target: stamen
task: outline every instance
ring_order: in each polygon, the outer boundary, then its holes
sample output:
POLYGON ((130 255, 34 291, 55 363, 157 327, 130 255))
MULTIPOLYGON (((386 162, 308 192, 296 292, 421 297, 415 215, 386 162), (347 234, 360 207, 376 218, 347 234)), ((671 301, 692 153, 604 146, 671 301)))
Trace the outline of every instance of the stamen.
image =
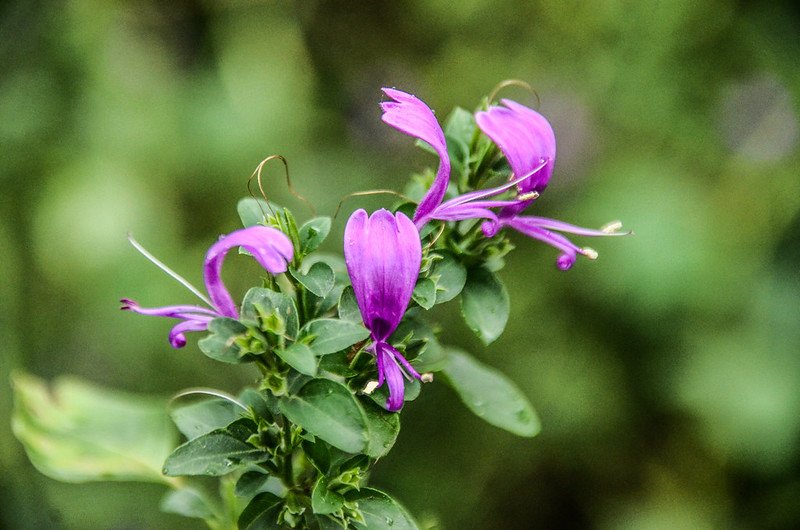
POLYGON ((602 226, 600 230, 605 233, 612 234, 618 232, 623 226, 621 221, 612 221, 602 226))
POLYGON ((433 381, 434 380, 434 376, 432 372, 427 372, 422 374, 421 373, 420 380, 422 383, 429 383, 433 381))
POLYGON ((533 191, 526 193, 517 196, 517 199, 521 201, 533 200, 538 198, 540 196, 539 192, 533 191))
POLYGON ((214 307, 211 301, 187 280, 171 269, 159 260, 148 251, 129 234, 128 234, 127 238, 131 245, 144 256, 163 271, 180 283, 204 302, 211 307, 214 307))
POLYGON ((378 387, 379 385, 378 381, 369 381, 364 388, 363 391, 364 394, 369 395, 373 393, 378 387))
POLYGON ((598 256, 599 255, 597 251, 589 247, 585 247, 580 250, 583 255, 592 260, 597 260, 598 256))

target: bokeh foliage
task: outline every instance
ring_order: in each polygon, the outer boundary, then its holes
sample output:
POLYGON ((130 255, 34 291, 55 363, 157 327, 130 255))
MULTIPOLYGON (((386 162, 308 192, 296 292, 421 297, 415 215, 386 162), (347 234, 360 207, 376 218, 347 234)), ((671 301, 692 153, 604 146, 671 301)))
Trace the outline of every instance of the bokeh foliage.
MULTIPOLYGON (((474 420, 441 385, 433 385, 409 408, 394 452, 378 466, 372 482, 388 488, 419 518, 451 528, 541 528, 792 527, 800 523, 800 313, 799 42, 796 37, 800 14, 788 3, 699 2, 413 1, 347 2, 66 1, 8 2, 0 8, 0 252, 4 270, 0 284, 0 375, 4 381, 15 367, 49 378, 66 372, 101 384, 165 396, 197 383, 234 390, 254 378, 246 369, 223 371, 193 347, 173 352, 165 340, 168 323, 119 313, 115 300, 130 295, 151 306, 189 298, 188 294, 136 254, 124 240, 128 230, 165 261, 197 283, 204 250, 218 235, 238 227, 235 207, 252 169, 270 153, 286 155, 297 189, 325 213, 332 213, 343 194, 370 188, 398 188, 409 172, 433 161, 379 121, 379 86, 392 85, 417 93, 443 116, 454 105, 471 107, 501 79, 518 78, 533 84, 557 134, 559 155, 552 183, 536 207, 544 214, 591 227, 620 217, 637 235, 630 239, 594 242, 601 258, 559 273, 552 250, 519 237, 503 273, 514 315, 504 336, 488 348, 473 340, 455 312, 439 313, 446 342, 458 345, 511 375, 530 397, 542 418, 543 432, 533 440, 515 438, 474 420)), ((191 523, 158 512, 159 485, 62 485, 35 473, 9 431, 10 385, 0 385, 0 521, 10 528, 180 528, 191 523)), ((259 271, 244 260, 228 265, 231 286, 243 292, 259 271)), ((269 198, 299 208, 275 169, 268 176, 269 198)), ((328 248, 336 251, 350 200, 333 226, 328 248)), ((537 97, 511 89, 504 94, 537 106, 537 97)), ((391 199, 376 197, 363 203, 374 209, 391 199)))

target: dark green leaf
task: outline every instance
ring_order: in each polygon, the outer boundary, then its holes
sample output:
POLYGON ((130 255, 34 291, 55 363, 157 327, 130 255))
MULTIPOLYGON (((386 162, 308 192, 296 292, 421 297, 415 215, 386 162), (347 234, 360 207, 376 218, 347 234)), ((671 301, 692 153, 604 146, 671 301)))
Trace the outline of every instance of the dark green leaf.
POLYGON ((358 371, 350 367, 350 360, 347 350, 322 356, 319 360, 319 369, 344 377, 351 377, 357 375, 358 371))
POLYGON ((364 340, 369 336, 369 332, 363 325, 348 321, 337 319, 318 319, 308 323, 303 327, 302 335, 313 337, 313 341, 310 346, 316 355, 323 355, 340 351, 360 341, 364 340))
POLYGON ((414 301, 426 310, 432 308, 436 301, 436 285, 430 278, 422 278, 417 283, 413 291, 412 297, 414 301))
POLYGON ((198 402, 174 408, 170 412, 173 421, 184 436, 190 440, 199 436, 224 427, 235 421, 244 411, 239 407, 228 400, 216 398, 202 400, 198 402))
POLYGON ((278 523, 278 518, 283 507, 283 499, 270 492, 265 492, 257 495, 253 498, 241 514, 238 520, 238 526, 239 530, 279 530, 284 527, 278 523))
POLYGON ((326 379, 314 379, 305 384, 295 395, 290 395, 280 400, 280 409, 289 420, 301 426, 315 436, 346 452, 355 453, 363 451, 367 446, 366 421, 363 410, 353 394, 342 384, 326 379))
MULTIPOLYGON (((410 381, 405 381, 404 396, 404 402, 409 402, 415 400, 421 392, 422 385, 419 380, 414 379, 410 381)), ((384 385, 372 392, 369 396, 372 401, 380 407, 384 408, 388 398, 388 389, 386 385, 384 385)))
POLYGON ((12 420, 13 432, 24 447, 33 465, 42 473, 57 480, 74 482, 123 480, 127 481, 172 482, 161 474, 161 464, 177 442, 177 433, 166 412, 166 403, 162 400, 99 388, 71 378, 62 377, 55 380, 51 391, 41 379, 17 372, 12 377, 15 404, 12 420))
POLYGON ((327 479, 323 476, 320 476, 313 489, 311 498, 312 504, 312 508, 315 514, 331 514, 341 509, 344 503, 344 499, 342 495, 328 489, 327 479))
POLYGON ((252 410, 256 418, 264 418, 271 421, 273 417, 279 413, 277 406, 277 400, 270 392, 265 390, 259 391, 252 388, 246 388, 239 394, 239 401, 252 410))
POLYGON ((365 522, 353 524, 357 528, 375 529, 410 530, 418 530, 418 525, 408 513, 400 504, 385 493, 371 488, 362 488, 360 492, 352 499, 358 501, 358 507, 363 516, 365 522))
POLYGON ((304 274, 294 269, 290 269, 291 275, 309 291, 319 297, 324 298, 331 290, 334 286, 335 278, 334 272, 328 264, 322 261, 319 261, 312 264, 307 273, 304 274))
POLYGON ((160 510, 167 513, 171 513, 187 517, 205 519, 212 517, 214 513, 211 503, 200 491, 192 488, 184 488, 182 489, 169 491, 162 499, 160 505, 160 510))
POLYGON ((331 227, 331 219, 328 217, 317 217, 309 220, 302 225, 299 230, 299 234, 301 247, 300 252, 305 255, 312 252, 317 249, 327 236, 331 227))
POLYGON ((339 300, 338 309, 339 318, 342 320, 348 321, 360 324, 362 323, 362 317, 355 296, 352 286, 346 286, 343 290, 339 300))
POLYGON ((263 451, 249 444, 245 440, 255 433, 255 426, 250 419, 241 419, 225 428, 216 430, 191 440, 180 446, 168 457, 164 464, 163 473, 168 476, 193 475, 200 475, 221 476, 235 470, 239 466, 262 461, 266 459, 268 455, 263 451))
POLYGON ((456 297, 462 290, 466 281, 467 276, 466 267, 450 253, 445 251, 436 251, 442 257, 434 265, 430 277, 435 282, 436 288, 436 304, 446 302, 456 297))
POLYGON ((256 287, 251 289, 246 293, 242 306, 242 320, 250 321, 256 323, 261 323, 276 315, 283 324, 283 334, 294 341, 297 336, 299 326, 298 313, 293 299, 287 295, 269 289, 256 287))
POLYGON ((317 372, 317 359, 311 349, 306 345, 302 343, 294 343, 284 350, 276 349, 275 353, 288 364, 300 373, 311 376, 316 376, 317 372))
POLYGON ((268 474, 264 471, 248 471, 243 474, 236 483, 235 488, 235 494, 239 497, 252 497, 259 493, 266 491, 276 493, 282 486, 279 479, 268 474))
POLYGON ((466 283, 463 290, 461 303, 462 313, 467 324, 485 344, 489 344, 498 338, 502 333, 506 325, 509 315, 509 298, 505 287, 496 275, 481 267, 474 267, 469 270, 466 283))
POLYGON ((438 371, 445 365, 446 353, 439 343, 434 331, 426 322, 419 318, 407 317, 398 327, 389 341, 397 342, 404 339, 411 333, 411 339, 406 348, 407 358, 411 359, 411 364, 420 372, 438 371))
POLYGON ((400 414, 389 412, 370 400, 362 400, 362 404, 367 421, 368 434, 369 438, 366 449, 365 454, 373 458, 380 458, 389 452, 395 442, 400 430, 400 414))
POLYGON ((243 362, 239 346, 235 343, 238 338, 247 336, 248 328, 235 319, 224 317, 220 317, 211 321, 208 327, 210 335, 198 341, 198 345, 201 351, 209 357, 216 360, 234 364, 243 362))
POLYGON ((445 376, 445 380, 451 385, 470 410, 489 423, 521 436, 532 437, 540 431, 540 422, 530 403, 518 387, 505 376, 496 370, 484 365, 460 350, 449 349, 448 363, 442 372, 445 376))

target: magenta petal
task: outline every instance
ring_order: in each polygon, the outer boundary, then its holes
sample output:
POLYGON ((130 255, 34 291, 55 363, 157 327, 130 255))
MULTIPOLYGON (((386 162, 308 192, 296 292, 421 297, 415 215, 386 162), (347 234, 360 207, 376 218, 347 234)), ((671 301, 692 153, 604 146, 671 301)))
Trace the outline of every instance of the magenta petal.
POLYGON ((418 232, 410 219, 400 212, 394 215, 382 208, 370 216, 363 210, 354 211, 345 228, 344 247, 345 260, 358 305, 365 325, 371 332, 373 339, 377 342, 384 341, 394 330, 402 318, 409 303, 419 272, 421 261, 421 245, 418 232))
POLYGON ((169 333, 169 341, 173 348, 179 349, 186 345, 186 338, 184 334, 186 332, 199 331, 205 331, 208 327, 209 321, 191 320, 186 320, 175 325, 169 333))
POLYGON ((377 360, 379 368, 379 379, 385 380, 388 386, 389 394, 386 404, 387 411, 397 411, 402 408, 404 401, 404 378, 401 370, 394 358, 387 343, 378 343, 376 350, 377 360))
MULTIPOLYGON (((479 128, 498 146, 505 156, 515 176, 521 176, 534 172, 531 176, 519 184, 520 193, 539 192, 545 189, 551 177, 556 156, 556 146, 554 132, 547 119, 534 110, 509 100, 502 100, 504 106, 492 106, 486 111, 478 112, 475 117, 479 128), (545 166, 538 171, 534 171, 543 161, 547 162, 545 166)), ((521 204, 504 209, 505 214, 511 215, 521 212, 528 204, 521 204)))
POLYGON ((287 263, 293 259, 293 247, 288 237, 280 231, 274 228, 262 226, 252 226, 228 234, 211 246, 206 255, 204 274, 208 294, 215 307, 222 316, 238 318, 238 312, 232 299, 221 279, 221 270, 224 259, 230 249, 239 246, 244 248, 268 271, 273 274, 281 273, 287 270, 287 263))
POLYGON ((448 186, 450 174, 450 162, 444 134, 432 110, 423 102, 414 96, 395 89, 384 88, 383 92, 395 101, 381 103, 383 114, 382 118, 384 122, 404 133, 428 143, 436 152, 440 159, 440 164, 433 182, 430 188, 419 204, 414 216, 414 222, 428 214, 442 202, 448 186))

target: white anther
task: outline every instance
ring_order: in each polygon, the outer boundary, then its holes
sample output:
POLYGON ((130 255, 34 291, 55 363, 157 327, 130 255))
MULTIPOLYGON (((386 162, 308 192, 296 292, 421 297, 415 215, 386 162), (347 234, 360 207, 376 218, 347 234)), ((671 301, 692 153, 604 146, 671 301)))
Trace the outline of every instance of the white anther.
POLYGON ((601 227, 601 231, 605 233, 611 234, 615 233, 621 229, 623 225, 621 221, 613 221, 608 223, 601 227))
POLYGON ((581 249, 581 253, 587 257, 592 260, 594 260, 598 258, 598 252, 593 249, 589 247, 585 247, 581 249))
POLYGON ((521 201, 533 200, 539 197, 540 195, 537 191, 532 191, 527 193, 521 194, 517 196, 517 199, 521 201))
POLYGON ((421 382, 425 383, 429 383, 433 381, 434 379, 433 373, 429 372, 421 374, 420 378, 421 382))
POLYGON ((377 381, 369 381, 363 390, 363 393, 368 395, 373 393, 375 390, 379 385, 377 381))

